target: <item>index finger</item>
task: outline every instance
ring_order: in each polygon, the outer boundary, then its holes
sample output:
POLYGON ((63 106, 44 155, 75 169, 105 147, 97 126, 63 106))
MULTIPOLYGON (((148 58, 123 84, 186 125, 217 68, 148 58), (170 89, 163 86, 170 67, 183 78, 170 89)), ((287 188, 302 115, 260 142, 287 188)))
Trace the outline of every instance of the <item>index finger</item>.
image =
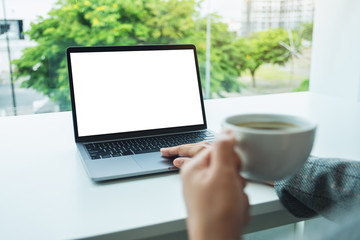
POLYGON ((210 147, 211 144, 209 142, 203 141, 198 143, 186 144, 177 146, 166 148, 164 148, 160 149, 162 156, 167 157, 181 155, 187 157, 192 157, 194 156, 202 150, 210 147))

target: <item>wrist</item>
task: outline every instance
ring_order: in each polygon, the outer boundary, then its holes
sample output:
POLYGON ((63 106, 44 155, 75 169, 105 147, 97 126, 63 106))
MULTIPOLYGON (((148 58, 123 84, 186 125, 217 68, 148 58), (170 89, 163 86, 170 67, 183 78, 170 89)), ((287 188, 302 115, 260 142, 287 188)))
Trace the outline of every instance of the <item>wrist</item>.
POLYGON ((228 228, 225 224, 218 224, 214 223, 214 224, 209 223, 209 221, 203 219, 199 221, 196 221, 188 218, 187 222, 187 226, 189 238, 191 240, 220 240, 218 239, 225 240, 237 240, 241 239, 241 235, 237 233, 239 232, 228 228))

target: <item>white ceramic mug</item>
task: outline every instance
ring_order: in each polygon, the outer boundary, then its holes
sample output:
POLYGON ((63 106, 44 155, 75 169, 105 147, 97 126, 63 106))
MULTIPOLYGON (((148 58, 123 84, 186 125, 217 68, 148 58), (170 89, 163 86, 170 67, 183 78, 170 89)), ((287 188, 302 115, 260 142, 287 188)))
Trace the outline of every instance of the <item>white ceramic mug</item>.
POLYGON ((303 118, 295 116, 278 114, 242 114, 240 115, 230 116, 225 119, 222 124, 223 128, 231 130, 237 141, 235 150, 240 156, 242 163, 242 174, 246 177, 251 179, 271 181, 278 180, 293 174, 301 168, 307 159, 312 149, 314 141, 316 129, 315 124, 303 118))

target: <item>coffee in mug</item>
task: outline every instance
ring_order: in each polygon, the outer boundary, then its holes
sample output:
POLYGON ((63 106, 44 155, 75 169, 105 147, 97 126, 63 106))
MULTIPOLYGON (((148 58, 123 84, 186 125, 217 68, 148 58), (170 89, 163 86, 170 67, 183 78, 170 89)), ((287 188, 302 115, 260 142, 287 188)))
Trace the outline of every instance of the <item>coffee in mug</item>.
POLYGON ((282 122, 276 121, 278 122, 273 121, 269 122, 262 122, 252 121, 250 122, 245 122, 236 124, 236 126, 248 128, 264 130, 290 130, 295 128, 299 128, 301 127, 291 123, 282 122))

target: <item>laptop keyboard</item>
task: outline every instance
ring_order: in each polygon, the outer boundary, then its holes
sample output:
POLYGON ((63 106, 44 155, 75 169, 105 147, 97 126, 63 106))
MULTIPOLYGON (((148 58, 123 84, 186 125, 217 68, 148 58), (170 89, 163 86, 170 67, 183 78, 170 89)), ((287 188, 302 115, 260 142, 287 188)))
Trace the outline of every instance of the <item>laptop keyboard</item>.
POLYGON ((152 137, 132 139, 113 141, 92 143, 84 144, 92 160, 100 159, 123 156, 137 154, 147 153, 152 152, 156 152, 160 151, 160 148, 169 147, 183 144, 200 142, 201 141, 210 141, 214 140, 214 136, 211 132, 207 131, 200 132, 196 132, 180 134, 152 137))

